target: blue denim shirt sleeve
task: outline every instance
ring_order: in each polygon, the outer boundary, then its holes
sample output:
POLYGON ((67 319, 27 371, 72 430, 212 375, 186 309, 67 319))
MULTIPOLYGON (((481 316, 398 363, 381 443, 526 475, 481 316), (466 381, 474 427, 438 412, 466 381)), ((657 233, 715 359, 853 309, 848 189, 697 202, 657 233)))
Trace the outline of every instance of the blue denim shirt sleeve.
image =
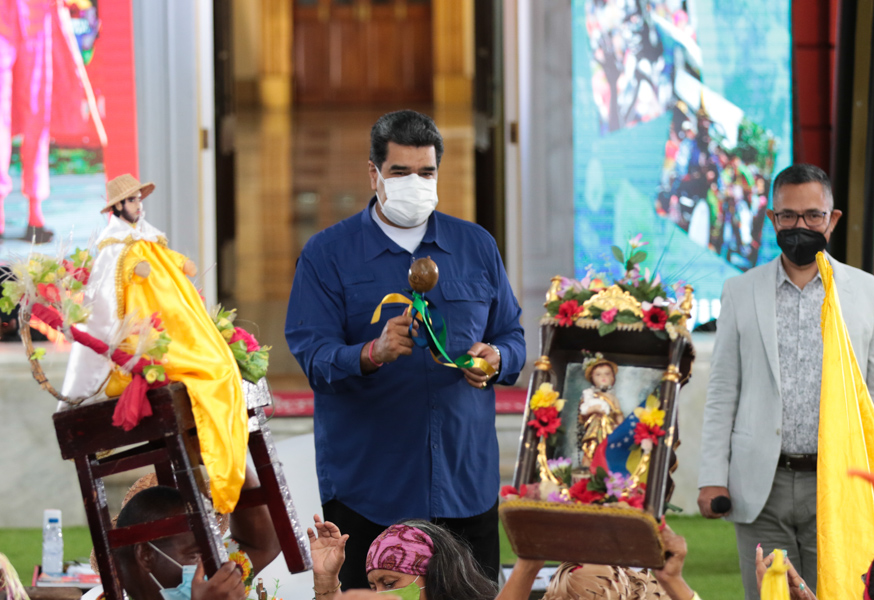
POLYGON ((337 273, 331 269, 326 261, 320 259, 316 251, 316 264, 307 252, 303 252, 298 261, 290 297, 285 332, 287 343, 303 369, 314 391, 332 393, 353 390, 355 384, 347 379, 362 376, 360 365, 360 352, 365 342, 347 344, 344 328, 345 300, 337 273))

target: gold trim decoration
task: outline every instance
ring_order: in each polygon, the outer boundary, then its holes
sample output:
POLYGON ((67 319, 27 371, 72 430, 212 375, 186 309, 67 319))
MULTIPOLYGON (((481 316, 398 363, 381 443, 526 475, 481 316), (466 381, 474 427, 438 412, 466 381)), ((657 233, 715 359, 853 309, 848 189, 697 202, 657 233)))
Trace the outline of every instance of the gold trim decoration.
POLYGON ((659 525, 653 516, 647 511, 631 507, 585 504, 566 504, 547 501, 526 499, 515 499, 502 502, 499 506, 499 512, 521 509, 536 509, 550 512, 587 513, 600 516, 611 515, 639 518, 648 521, 657 530, 659 525))
POLYGON ((680 304, 680 311, 682 312, 683 316, 679 324, 681 324, 685 329, 687 320, 691 317, 691 313, 693 305, 694 290, 693 286, 686 284, 684 287, 685 292, 680 304))
POLYGON ((117 308, 117 315, 120 320, 123 320, 125 316, 125 298, 124 293, 125 289, 124 272, 124 263, 128 252, 136 241, 132 236, 128 236, 124 241, 124 246, 117 260, 116 266, 115 281, 117 308))
POLYGON ((583 317, 591 316, 590 308, 595 307, 605 311, 615 308, 621 311, 626 310, 631 312, 636 316, 642 319, 644 315, 640 304, 629 292, 622 290, 619 286, 614 284, 601 291, 583 303, 583 317))
POLYGON ((542 435, 537 446, 538 454, 537 460, 540 467, 540 475, 541 481, 547 480, 556 485, 561 485, 561 481, 554 475, 548 465, 548 461, 546 455, 546 437, 542 435))
POLYGON ((535 369, 542 371, 549 371, 551 368, 551 362, 548 356, 543 355, 535 361, 534 365, 535 369))
POLYGON ((662 381, 670 381, 675 383, 679 383, 681 376, 679 368, 675 365, 671 364, 668 367, 665 373, 662 378, 662 381))
POLYGON ((550 282, 550 286, 546 294, 546 301, 544 304, 544 308, 550 303, 561 299, 558 293, 561 284, 562 276, 556 275, 551 278, 550 282))

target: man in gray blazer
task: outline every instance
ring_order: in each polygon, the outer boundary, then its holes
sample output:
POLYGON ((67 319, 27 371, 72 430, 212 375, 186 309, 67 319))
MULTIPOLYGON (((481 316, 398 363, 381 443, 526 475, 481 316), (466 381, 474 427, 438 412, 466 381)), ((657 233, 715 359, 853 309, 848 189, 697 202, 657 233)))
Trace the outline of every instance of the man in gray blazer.
MULTIPOLYGON (((816 166, 797 164, 782 171, 774 180, 773 207, 767 214, 775 228, 782 253, 778 258, 724 283, 704 416, 698 502, 702 514, 709 518, 724 517, 734 522, 746 600, 758 599, 755 570, 755 548, 760 543, 766 555, 776 548, 784 549, 811 591, 816 589, 816 472, 822 355, 820 318, 824 292, 814 255, 824 249, 842 213, 834 209, 830 182, 826 174, 816 166)), ((874 277, 828 257, 857 360, 870 389, 874 380, 874 277)))

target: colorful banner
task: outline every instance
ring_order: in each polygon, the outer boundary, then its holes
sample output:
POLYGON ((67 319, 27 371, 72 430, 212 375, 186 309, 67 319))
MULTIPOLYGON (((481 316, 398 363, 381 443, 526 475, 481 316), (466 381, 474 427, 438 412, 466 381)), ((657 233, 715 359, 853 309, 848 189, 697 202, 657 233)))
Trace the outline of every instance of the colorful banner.
POLYGON ((792 161, 791 69, 791 11, 790 0, 573 0, 575 271, 581 279, 591 264, 598 270, 613 264, 608 249, 613 243, 623 249, 630 238, 642 232, 650 258, 640 267, 656 269, 670 283, 684 281, 696 287, 695 322, 705 322, 717 316, 723 280, 771 259, 779 253, 773 229, 764 221, 772 178, 792 161))
POLYGON ((131 0, 0 0, 0 233, 0 263, 29 252, 34 239, 40 252, 53 254, 60 243, 69 248, 86 246, 90 238, 106 225, 106 216, 98 213, 105 204, 105 181, 121 173, 138 174, 135 79, 131 0))

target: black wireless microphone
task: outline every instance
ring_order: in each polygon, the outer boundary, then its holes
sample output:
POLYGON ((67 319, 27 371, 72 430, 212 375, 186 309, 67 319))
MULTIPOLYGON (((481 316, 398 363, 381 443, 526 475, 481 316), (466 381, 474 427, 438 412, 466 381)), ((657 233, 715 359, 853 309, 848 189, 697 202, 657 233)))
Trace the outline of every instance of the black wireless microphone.
POLYGON ((723 514, 727 513, 731 510, 732 504, 731 499, 726 496, 717 496, 711 500, 711 510, 716 514, 723 514))

